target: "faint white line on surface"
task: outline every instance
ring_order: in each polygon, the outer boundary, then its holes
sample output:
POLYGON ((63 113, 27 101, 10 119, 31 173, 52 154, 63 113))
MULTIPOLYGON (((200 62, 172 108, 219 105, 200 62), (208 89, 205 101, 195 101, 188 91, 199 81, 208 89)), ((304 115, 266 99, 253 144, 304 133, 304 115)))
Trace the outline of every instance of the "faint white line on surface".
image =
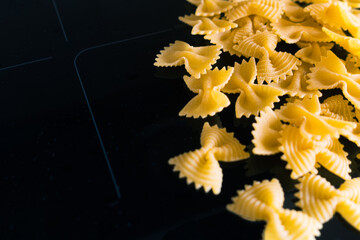
POLYGON ((57 5, 55 1, 56 0, 52 0, 52 1, 56 14, 61 28, 66 42, 68 42, 67 34, 66 34, 62 21, 57 5))
POLYGON ((14 68, 30 64, 35 63, 36 63, 49 60, 53 59, 53 57, 45 57, 47 58, 43 58, 27 62, 23 63, 10 66, 6 67, 0 68, 0 72, 1 71, 14 68))

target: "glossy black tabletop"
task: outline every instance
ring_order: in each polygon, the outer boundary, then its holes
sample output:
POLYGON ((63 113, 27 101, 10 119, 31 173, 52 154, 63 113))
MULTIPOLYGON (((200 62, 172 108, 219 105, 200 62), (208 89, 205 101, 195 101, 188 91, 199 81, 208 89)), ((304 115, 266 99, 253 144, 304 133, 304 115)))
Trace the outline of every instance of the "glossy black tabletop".
MULTIPOLYGON (((168 159, 183 152, 193 150, 200 146, 199 137, 204 121, 224 127, 250 148, 253 119, 235 119, 232 105, 219 114, 205 119, 190 119, 178 116, 178 112, 191 98, 192 94, 185 86, 182 77, 186 72, 183 67, 161 69, 153 66, 155 57, 163 47, 177 40, 183 40, 196 45, 206 44, 202 38, 191 36, 189 27, 178 21, 178 17, 194 11, 193 6, 184 0, 131 1, 97 0, 1 0, 0 5, 0 24, 2 28, 0 71, 0 89, 1 193, 0 238, 5 240, 36 239, 203 239, 260 239, 265 223, 245 221, 224 209, 239 188, 254 181, 278 177, 283 185, 286 195, 285 207, 294 208, 294 183, 279 156, 267 157, 255 157, 235 163, 221 164, 224 174, 222 193, 218 196, 196 189, 178 176, 167 163, 168 159)), ((334 219, 324 225, 320 239, 359 239, 360 235, 337 215, 334 219)), ((349 158, 354 159, 358 149, 348 143, 349 158)), ((354 176, 358 174, 358 163, 355 159, 352 166, 354 176)), ((224 54, 220 65, 232 58, 224 54)), ((335 184, 341 181, 327 172, 335 184)))

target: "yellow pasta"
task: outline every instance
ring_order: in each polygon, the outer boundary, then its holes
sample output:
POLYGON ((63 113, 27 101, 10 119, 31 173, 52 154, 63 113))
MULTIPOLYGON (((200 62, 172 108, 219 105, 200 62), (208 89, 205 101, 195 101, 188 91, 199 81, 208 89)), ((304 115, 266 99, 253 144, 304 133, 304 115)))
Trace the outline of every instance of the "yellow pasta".
POLYGON ((257 64, 257 78, 259 83, 262 83, 264 81, 269 82, 273 81, 277 82, 280 79, 285 79, 287 75, 292 75, 293 70, 296 70, 301 63, 301 61, 291 54, 286 52, 279 52, 275 50, 278 41, 278 37, 274 34, 270 32, 257 32, 257 33, 244 38, 236 44, 233 48, 238 52, 246 57, 254 57, 259 59, 259 62, 257 64))
POLYGON ((354 37, 359 38, 360 36, 360 21, 356 17, 356 16, 352 14, 349 7, 346 2, 334 1, 326 3, 315 3, 305 7, 305 11, 310 13, 310 15, 320 23, 326 27, 330 27, 339 30, 343 29, 349 31, 354 37))
POLYGON ((253 153, 259 155, 270 155, 275 154, 280 152, 279 148, 281 145, 278 140, 281 136, 280 132, 282 129, 282 125, 281 121, 278 117, 270 107, 266 107, 265 110, 260 113, 260 116, 255 117, 255 122, 253 125, 254 130, 252 132, 253 138, 252 143, 254 144, 253 153))
POLYGON ((301 22, 297 23, 292 22, 281 17, 278 22, 272 24, 275 32, 281 39, 288 43, 296 43, 300 41, 313 42, 329 42, 332 40, 322 30, 322 26, 314 21, 310 16, 307 19, 301 22))
POLYGON ((180 171, 180 178, 185 177, 188 184, 193 183, 194 182, 196 190, 202 186, 207 193, 212 189, 214 194, 220 194, 223 175, 218 161, 232 162, 248 158, 249 154, 245 150, 245 146, 240 143, 233 135, 232 133, 227 133, 225 129, 219 129, 216 125, 211 127, 207 122, 205 122, 203 128, 201 135, 201 148, 197 150, 185 153, 170 159, 169 164, 174 165, 174 171, 180 171))
POLYGON ((299 199, 297 205, 307 214, 318 220, 319 222, 324 223, 330 220, 337 211, 349 224, 350 224, 360 232, 360 178, 351 179, 346 181, 337 189, 333 186, 325 179, 317 175, 313 175, 309 174, 300 179, 300 184, 296 185, 299 191, 296 195, 299 199))
POLYGON ((326 56, 327 51, 331 49, 334 45, 333 43, 320 43, 312 42, 314 43, 302 42, 297 42, 297 44, 301 49, 296 52, 295 56, 302 60, 304 62, 312 64, 315 64, 315 62, 319 62, 321 60, 321 56, 326 56))
POLYGON ((275 23, 280 17, 283 12, 283 7, 284 5, 282 1, 274 0, 243 0, 238 2, 238 4, 224 14, 230 21, 234 21, 241 18, 249 16, 255 14, 266 18, 275 23))
POLYGON ((296 100, 295 102, 291 102, 280 108, 281 109, 276 112, 281 120, 288 122, 296 126, 301 130, 302 136, 310 136, 314 139, 318 140, 327 135, 338 139, 340 135, 348 131, 352 131, 357 125, 353 122, 346 121, 320 115, 321 111, 321 106, 317 96, 313 96, 312 98, 305 98, 302 100, 296 100))
POLYGON ((254 182, 253 186, 246 185, 244 190, 238 191, 238 195, 232 199, 234 203, 227 205, 227 209, 245 219, 251 221, 267 221, 263 235, 263 240, 315 240, 315 237, 320 235, 319 229, 323 226, 318 221, 299 211, 291 210, 283 208, 284 198, 284 193, 282 187, 277 179, 272 179, 271 181, 265 180, 261 182, 254 182))
POLYGON ((360 56, 360 39, 346 36, 342 34, 337 33, 325 27, 322 28, 322 29, 334 42, 338 44, 346 50, 356 56, 360 56))
POLYGON ((296 96, 302 98, 307 97, 311 97, 315 95, 319 97, 321 96, 321 92, 319 90, 313 89, 315 90, 310 90, 306 87, 308 87, 307 79, 308 81, 307 75, 310 71, 310 69, 311 65, 305 62, 304 62, 299 66, 298 70, 294 71, 292 76, 287 76, 287 78, 281 81, 277 82, 272 82, 268 85, 281 89, 289 95, 293 97, 296 96))
POLYGON ((185 15, 184 17, 179 17, 179 20, 193 27, 191 33, 194 35, 198 34, 203 35, 210 34, 214 34, 219 32, 223 32, 237 27, 236 23, 229 22, 225 20, 222 20, 216 17, 213 17, 212 19, 205 17, 197 16, 193 14, 189 15, 185 15))
POLYGON ((324 100, 321 104, 321 111, 320 115, 346 121, 350 121, 354 122, 355 120, 355 114, 354 109, 346 99, 345 99, 340 95, 334 95, 324 100))
POLYGON ((167 47, 158 54, 154 64, 156 66, 161 67, 178 66, 185 65, 185 69, 193 76, 196 78, 199 78, 201 74, 205 74, 207 70, 211 69, 211 65, 215 64, 221 52, 221 47, 215 45, 215 46, 194 47, 182 41, 176 41, 168 47, 167 47))
POLYGON ((238 54, 233 48, 234 42, 233 44, 235 34, 236 34, 237 29, 235 30, 228 30, 226 31, 213 34, 209 34, 204 36, 205 39, 210 40, 211 43, 216 44, 216 45, 221 47, 224 52, 228 52, 232 55, 236 55, 238 54))
POLYGON ((309 78, 308 82, 309 84, 308 89, 329 89, 340 88, 347 99, 358 108, 360 108, 360 74, 352 74, 347 71, 346 67, 344 62, 340 59, 332 52, 328 51, 326 57, 321 57, 321 61, 315 63, 315 67, 311 69, 311 73, 308 74, 309 78))
POLYGON ((290 21, 295 22, 302 22, 307 18, 309 14, 306 13, 303 8, 293 1, 291 0, 282 0, 284 3, 284 14, 290 21))
POLYGON ((198 1, 191 0, 189 1, 193 3, 198 6, 197 7, 195 14, 195 15, 200 16, 212 16, 217 15, 221 13, 225 12, 229 10, 233 7, 234 4, 231 2, 223 0, 202 0, 198 2, 198 1))
POLYGON ((234 22, 238 24, 238 27, 234 36, 233 42, 236 43, 240 41, 246 36, 252 35, 253 34, 259 31, 261 31, 261 32, 270 30, 270 27, 268 23, 268 20, 262 17, 255 15, 250 15, 252 16, 242 18, 234 22))
POLYGON ((285 92, 275 87, 268 85, 254 84, 256 76, 256 66, 255 59, 251 58, 247 63, 244 59, 241 64, 235 63, 234 72, 229 81, 222 90, 223 92, 228 93, 240 93, 240 95, 237 99, 235 105, 235 111, 237 119, 243 116, 248 117, 251 115, 258 115, 259 112, 264 109, 268 106, 273 108, 275 102, 281 101, 278 97, 284 94, 285 92))
MULTIPOLYGON (((299 180, 298 206, 302 208, 303 212, 283 208, 284 193, 278 180, 254 182, 253 186, 245 186, 227 207, 232 212, 250 221, 267 221, 262 239, 269 240, 287 239, 314 240, 323 224, 338 212, 352 225, 360 231, 360 179, 351 179, 350 161, 340 138, 345 137, 360 147, 360 12, 360 0, 186 0, 197 8, 194 13, 178 19, 192 27, 191 34, 202 35, 214 45, 194 47, 182 41, 177 41, 158 53, 154 66, 163 67, 184 65, 190 76, 183 76, 186 85, 195 95, 179 112, 179 116, 202 118, 215 115, 231 104, 227 94, 239 94, 234 102, 236 118, 255 116, 255 121, 252 125, 252 153, 258 155, 280 155, 290 173, 290 178, 299 180), (324 179, 315 175, 321 166, 345 181, 337 190, 324 179), (223 60, 213 67, 222 52, 228 52, 233 62, 224 67, 223 60), (344 93, 322 99, 323 90, 338 88, 344 93), (289 46, 290 51, 282 52, 284 47, 289 46), (341 52, 340 46, 348 52, 341 52), (289 98, 279 98, 286 94, 289 98)), ((179 171, 179 178, 186 178, 187 184, 194 183, 196 189, 203 187, 206 192, 221 193, 223 174, 219 161, 230 162, 250 158, 244 146, 230 133, 223 129, 205 123, 201 133, 200 148, 169 159, 174 171, 179 171)))
POLYGON ((200 117, 204 118, 209 115, 211 116, 220 111, 224 108, 230 105, 230 101, 226 95, 220 92, 220 88, 221 90, 229 80, 233 72, 233 68, 229 67, 228 69, 224 68, 220 70, 216 68, 207 72, 198 79, 194 78, 195 77, 184 76, 184 80, 186 84, 190 90, 198 94, 192 98, 180 112, 179 115, 181 116, 192 117, 196 118, 200 117))

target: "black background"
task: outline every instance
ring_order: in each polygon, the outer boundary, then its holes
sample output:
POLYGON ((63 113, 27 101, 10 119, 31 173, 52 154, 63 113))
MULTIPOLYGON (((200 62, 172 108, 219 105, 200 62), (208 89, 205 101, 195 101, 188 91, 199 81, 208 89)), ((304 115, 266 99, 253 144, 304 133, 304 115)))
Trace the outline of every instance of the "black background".
MULTIPOLYGON (((199 38, 189 34, 191 29, 178 21, 177 17, 193 12, 195 8, 184 0, 165 1, 71 0, 1 0, 0 5, 1 36, 0 85, 1 196, 0 228, 0 239, 232 239, 261 239, 264 222, 248 222, 226 211, 225 206, 244 184, 250 184, 255 180, 268 179, 275 176, 280 179, 286 192, 285 207, 294 208, 294 181, 290 180, 279 155, 267 158, 252 156, 249 160, 228 164, 221 164, 224 174, 223 192, 218 196, 195 189, 178 176, 167 163, 169 158, 184 152, 198 148, 201 129, 205 120, 235 132, 236 137, 251 148, 251 126, 253 119, 235 119, 232 105, 216 116, 206 119, 188 119, 177 116, 180 110, 192 96, 181 79, 185 72, 183 67, 167 69, 153 67, 156 54, 164 47, 177 40, 183 40, 195 45, 208 44, 199 38)), ((321 239, 357 239, 360 235, 337 215, 334 219, 324 225, 321 239)), ((349 159, 353 159, 357 150, 349 143, 349 159)), ((233 59, 224 53, 220 66, 233 59)), ((354 177, 358 172, 357 162, 353 162, 354 177)), ((334 183, 341 181, 331 176, 334 183)))

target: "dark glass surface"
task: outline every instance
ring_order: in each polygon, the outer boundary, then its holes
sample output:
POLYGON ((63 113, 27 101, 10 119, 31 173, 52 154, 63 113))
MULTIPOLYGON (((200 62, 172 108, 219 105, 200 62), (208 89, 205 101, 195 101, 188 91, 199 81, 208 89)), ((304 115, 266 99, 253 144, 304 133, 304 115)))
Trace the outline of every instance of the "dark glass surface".
MULTIPOLYGON (((251 125, 254 119, 235 119, 232 105, 216 116, 205 119, 188 119, 177 116, 180 110, 193 95, 187 89, 183 82, 184 68, 154 68, 153 63, 156 55, 164 47, 178 39, 197 45, 205 44, 201 38, 189 35, 190 28, 179 22, 177 17, 193 11, 193 7, 184 0, 132 1, 39 0, 35 1, 3 0, 0 4, 0 19, 4 34, 1 39, 2 56, 0 64, 0 122, 2 198, 0 224, 0 239, 7 239, 231 239, 260 239, 265 224, 261 222, 248 222, 228 212, 225 208, 238 189, 257 180, 279 177, 286 193, 285 207, 294 208, 294 183, 279 156, 267 157, 253 156, 247 160, 230 164, 220 163, 224 173, 222 193, 218 196, 198 190, 174 173, 167 162, 169 158, 200 146, 199 137, 204 120, 232 131, 241 142, 251 147, 251 125)), ((336 214, 334 219, 324 225, 321 239, 358 239, 360 235, 336 214)), ((348 142, 349 159, 354 159, 358 150, 348 142)), ((227 64, 233 57, 223 54, 219 66, 227 64)), ((358 176, 358 162, 354 161, 352 167, 354 176, 358 176)), ((322 170, 336 185, 340 180, 322 170)))

